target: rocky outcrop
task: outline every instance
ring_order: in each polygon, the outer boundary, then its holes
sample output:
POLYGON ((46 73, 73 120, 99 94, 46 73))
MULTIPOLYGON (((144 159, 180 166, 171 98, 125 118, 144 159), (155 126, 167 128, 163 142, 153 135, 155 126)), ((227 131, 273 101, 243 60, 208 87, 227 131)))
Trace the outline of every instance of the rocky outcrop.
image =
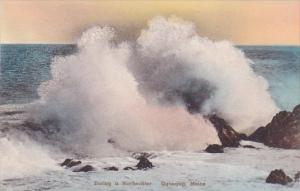
POLYGON ((216 115, 210 115, 208 117, 210 121, 214 126, 217 131, 218 135, 223 147, 237 147, 241 144, 239 144, 240 140, 245 139, 247 139, 247 136, 243 134, 241 134, 235 131, 225 120, 221 118, 216 115))
POLYGON ((70 159, 69 158, 65 159, 63 163, 59 164, 62 166, 66 166, 74 159, 70 159))
MULTIPOLYGON (((139 162, 134 166, 128 166, 123 168, 123 170, 147 170, 153 168, 154 166, 149 160, 148 158, 153 157, 154 157, 153 153, 139 152, 137 152, 132 154, 132 157, 138 160, 139 162)), ((113 166, 109 167, 104 168, 104 170, 113 171, 118 171, 119 169, 117 167, 113 166)))
POLYGON ((294 181, 290 177, 286 175, 282 169, 276 169, 272 171, 271 172, 267 178, 266 181, 266 183, 277 184, 286 185, 291 182, 294 181))
POLYGON ((264 127, 259 128, 251 135, 249 137, 250 140, 263 143, 268 146, 279 148, 290 149, 300 149, 300 105, 297 105, 292 112, 282 111, 276 114, 273 118, 271 122, 264 127))
MULTIPOLYGON (((82 165, 82 162, 78 160, 78 161, 73 160, 73 159, 68 158, 64 160, 65 161, 61 163, 60 166, 67 166, 65 167, 69 168, 80 165, 81 163, 82 165)), ((73 172, 86 172, 95 170, 94 167, 93 167, 90 165, 86 165, 81 167, 80 167, 73 170, 73 172)))
POLYGON ((241 147, 251 149, 259 149, 251 145, 244 145, 241 147))
POLYGON ((213 145, 209 145, 205 150, 206 152, 211 153, 224 153, 224 151, 223 146, 216 144, 211 144, 213 145))
POLYGON ((66 165, 68 168, 72 168, 70 167, 76 166, 82 163, 81 161, 71 161, 70 163, 66 165))
POLYGON ((104 170, 109 171, 116 171, 120 170, 116 167, 114 166, 110 166, 112 167, 107 167, 103 168, 104 170))
POLYGON ((66 166, 68 168, 72 168, 70 167, 76 166, 82 163, 81 161, 75 161, 72 159, 68 159, 70 158, 66 159, 65 159, 63 163, 59 164, 62 166, 66 166))
POLYGON ((264 126, 260 127, 253 133, 248 137, 249 139, 249 140, 257 142, 263 143, 265 139, 267 131, 266 127, 262 127, 264 126))
POLYGON ((86 172, 93 171, 96 169, 92 166, 90 165, 86 165, 82 167, 74 170, 73 172, 86 172))
POLYGON ((139 158, 139 161, 137 165, 136 166, 138 170, 146 170, 154 167, 153 164, 145 157, 143 156, 139 158))
POLYGON ((138 170, 136 168, 132 167, 124 167, 123 170, 138 170))

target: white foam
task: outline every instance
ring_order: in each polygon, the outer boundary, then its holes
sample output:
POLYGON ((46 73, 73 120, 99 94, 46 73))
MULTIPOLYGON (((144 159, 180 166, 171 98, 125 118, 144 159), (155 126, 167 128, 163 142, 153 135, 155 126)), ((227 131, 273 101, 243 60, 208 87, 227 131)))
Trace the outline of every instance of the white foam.
POLYGON ((57 169, 56 163, 49 155, 48 151, 44 148, 24 137, 22 138, 16 139, 12 137, 0 137, 0 180, 14 178, 18 178, 22 177, 35 175, 40 173, 46 170, 52 170, 57 169))
POLYGON ((65 57, 56 57, 51 65, 53 79, 42 84, 39 90, 41 98, 41 104, 33 110, 32 114, 35 121, 54 120, 59 121, 60 132, 55 136, 55 140, 65 143, 77 152, 104 156, 119 153, 119 150, 132 151, 149 149, 156 150, 198 150, 203 148, 209 143, 219 143, 214 127, 200 114, 190 114, 180 97, 170 104, 166 104, 156 100, 160 99, 165 92, 187 91, 192 95, 194 90, 193 86, 186 86, 190 81, 197 80, 207 82, 208 86, 214 89, 210 95, 204 101, 200 108, 204 114, 216 113, 227 120, 236 129, 242 131, 248 128, 258 127, 268 122, 277 109, 267 90, 267 82, 262 78, 256 75, 249 66, 250 62, 241 51, 237 49, 229 42, 214 42, 198 35, 193 24, 179 19, 168 19, 160 17, 150 20, 148 28, 144 29, 136 42, 114 42, 115 34, 113 27, 94 27, 83 33, 82 37, 78 42, 79 52, 73 55, 65 57), (112 138, 115 142, 115 146, 106 142, 112 138))

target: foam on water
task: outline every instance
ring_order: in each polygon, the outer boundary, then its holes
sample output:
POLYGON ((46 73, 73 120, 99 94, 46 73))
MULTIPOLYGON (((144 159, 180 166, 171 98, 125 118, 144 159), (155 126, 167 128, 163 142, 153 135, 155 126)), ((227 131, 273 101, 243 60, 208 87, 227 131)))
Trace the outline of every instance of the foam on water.
POLYGON ((0 137, 0 170, 1 168, 0 175, 0 180, 7 179, 16 178, 20 178, 24 177, 38 174, 46 170, 50 170, 58 169, 57 165, 54 159, 49 156, 47 149, 39 145, 26 137, 18 136, 17 140, 16 137, 0 137))
MULTIPOLYGON (((113 171, 106 171, 101 168, 111 166, 115 166, 121 169, 127 166, 133 166, 138 162, 134 159, 129 157, 110 157, 87 159, 83 160, 86 164, 90 164, 97 168, 97 172, 83 173, 73 173, 71 169, 57 170, 52 170, 47 173, 43 173, 38 176, 34 176, 22 179, 5 181, 3 185, 6 190, 22 191, 26 189, 31 190, 35 189, 66 190, 70 191, 91 190, 95 191, 102 190, 122 190, 127 191, 150 190, 201 190, 214 191, 218 190, 249 191, 259 191, 263 190, 272 191, 284 191, 288 190, 293 191, 298 191, 300 187, 300 182, 294 182, 286 186, 265 183, 265 179, 273 168, 283 168, 286 173, 292 177, 296 173, 296 169, 300 167, 298 162, 300 155, 299 150, 287 150, 271 149, 262 145, 254 144, 262 149, 258 150, 254 149, 237 148, 235 149, 229 148, 225 149, 225 153, 221 154, 216 154, 196 152, 170 151, 166 151, 160 152, 154 151, 154 158, 150 159, 156 167, 147 171, 127 171, 121 170, 117 172, 113 171), (131 182, 139 182, 144 181, 153 183, 149 186, 128 186, 122 185, 122 181, 131 182), (179 186, 162 186, 162 181, 167 182, 187 183, 185 187, 179 186), (188 186, 191 181, 205 183, 205 185, 199 186, 188 186), (103 182, 110 182, 112 186, 103 185, 103 182), (114 182, 119 182, 119 185, 115 185, 114 182)), ((248 142, 244 144, 253 144, 248 142)))
POLYGON ((193 24, 176 18, 169 18, 157 17, 150 21, 147 28, 143 30, 136 42, 115 42, 116 35, 114 29, 110 27, 95 27, 86 31, 78 41, 78 52, 72 55, 64 57, 56 57, 51 65, 51 72, 53 79, 43 83, 39 90, 42 103, 32 110, 32 118, 39 123, 50 120, 57 121, 59 132, 51 138, 76 152, 104 156, 118 153, 122 150, 128 151, 134 151, 146 149, 159 150, 198 150, 205 147, 209 143, 217 143, 218 139, 214 128, 202 115, 216 113, 225 119, 239 131, 244 131, 250 128, 256 128, 267 123, 278 110, 268 91, 268 83, 262 77, 255 74, 249 65, 251 61, 246 58, 242 52, 226 41, 214 42, 198 35, 193 24), (110 144, 107 140, 113 140, 114 145, 110 144))

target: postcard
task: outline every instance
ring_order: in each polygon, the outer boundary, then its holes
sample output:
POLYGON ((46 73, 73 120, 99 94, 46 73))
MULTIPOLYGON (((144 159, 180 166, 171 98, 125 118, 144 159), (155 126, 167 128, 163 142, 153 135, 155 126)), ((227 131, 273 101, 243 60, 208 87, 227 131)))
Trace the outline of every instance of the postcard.
POLYGON ((0 190, 22 191, 26 190, 85 191, 186 191, 247 191, 300 190, 300 0, 198 0, 109 0, 1 0, 0 6, 0 190))

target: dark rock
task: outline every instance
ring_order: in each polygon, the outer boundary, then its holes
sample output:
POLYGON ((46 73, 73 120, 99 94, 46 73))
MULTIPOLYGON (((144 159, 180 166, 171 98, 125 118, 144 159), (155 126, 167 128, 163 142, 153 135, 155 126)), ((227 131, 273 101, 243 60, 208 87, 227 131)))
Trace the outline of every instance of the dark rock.
POLYGON ((65 160, 62 164, 61 162, 61 166, 65 166, 69 168, 70 168, 74 166, 76 166, 82 163, 81 161, 73 161, 73 159, 68 159, 70 158, 66 159, 65 160))
POLYGON ((284 173, 284 171, 280 169, 276 169, 272 171, 271 172, 267 178, 266 181, 266 183, 277 184, 285 185, 289 183, 290 182, 292 182, 292 179, 284 173))
POLYGON ((239 133, 239 136, 240 140, 249 140, 249 138, 246 134, 242 133, 239 133))
POLYGON ((249 136, 249 140, 257 142, 263 143, 265 139, 267 131, 266 127, 258 127, 260 128, 256 129, 256 131, 249 136))
POLYGON ((209 145, 205 150, 206 152, 211 153, 224 153, 224 150, 222 146, 217 144, 211 144, 213 145, 209 145))
POLYGON ((103 168, 104 170, 111 171, 118 171, 118 168, 114 166, 110 166, 112 167, 107 167, 103 168))
MULTIPOLYGON (((268 146, 283 148, 288 149, 299 149, 300 147, 300 111, 299 113, 295 113, 282 111, 278 113, 266 127, 268 129, 264 143, 268 146)), ((296 111, 298 111, 297 108, 296 111)))
POLYGON ((132 167, 124 167, 123 170, 138 170, 136 168, 132 167))
POLYGON ((86 172, 93 171, 96 169, 90 165, 86 165, 78 169, 76 169, 72 172, 86 172))
POLYGON ((300 171, 296 173, 294 177, 294 179, 296 182, 300 181, 300 171))
POLYGON ((237 147, 240 145, 239 142, 241 139, 241 138, 240 134, 235 131, 225 120, 221 118, 216 115, 210 115, 209 118, 210 122, 213 124, 217 131, 218 135, 219 138, 224 148, 225 147, 237 147))
POLYGON ((259 149, 251 145, 244 145, 241 147, 246 148, 255 149, 259 149))
POLYGON ((293 113, 298 113, 299 115, 300 111, 300 104, 294 107, 296 108, 293 109, 293 113))
POLYGON ((82 163, 81 161, 73 161, 69 162, 66 166, 66 167, 70 168, 74 166, 76 166, 82 163))
POLYGON ((249 140, 263 143, 268 146, 272 147, 288 149, 300 149, 300 105, 297 105, 292 112, 285 111, 281 111, 274 116, 271 122, 264 127, 258 128, 254 133, 249 136, 249 140))
POLYGON ((139 156, 139 161, 137 165, 136 166, 138 170, 145 170, 151 168, 153 168, 154 167, 152 163, 145 157, 141 156, 140 158, 139 156))
POLYGON ((63 163, 61 163, 61 166, 66 166, 70 163, 71 163, 73 159, 68 159, 70 158, 66 159, 65 159, 63 163))

